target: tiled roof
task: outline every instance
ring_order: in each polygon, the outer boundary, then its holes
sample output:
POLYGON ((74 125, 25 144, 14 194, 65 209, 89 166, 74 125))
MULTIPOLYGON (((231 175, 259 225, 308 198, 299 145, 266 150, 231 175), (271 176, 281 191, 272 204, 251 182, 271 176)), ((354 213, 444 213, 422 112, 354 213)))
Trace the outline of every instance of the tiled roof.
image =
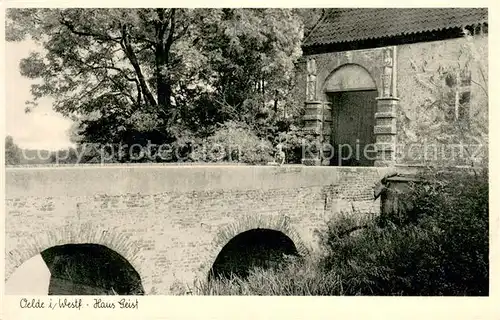
POLYGON ((303 45, 305 47, 345 42, 373 39, 440 30, 450 28, 462 27, 488 22, 488 8, 348 8, 342 9, 327 9, 323 18, 305 39, 303 45))

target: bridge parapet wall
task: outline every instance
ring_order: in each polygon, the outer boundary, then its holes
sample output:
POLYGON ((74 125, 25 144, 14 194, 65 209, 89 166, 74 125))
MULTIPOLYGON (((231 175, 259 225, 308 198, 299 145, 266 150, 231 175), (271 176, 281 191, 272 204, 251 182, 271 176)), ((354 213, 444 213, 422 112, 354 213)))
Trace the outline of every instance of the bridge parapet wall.
POLYGON ((166 294, 174 281, 191 282, 195 277, 206 275, 226 239, 220 239, 220 230, 239 224, 233 229, 241 232, 245 228, 240 222, 245 221, 249 229, 283 224, 276 220, 282 219, 287 225, 285 233, 297 243, 313 250, 317 245, 314 233, 333 215, 343 209, 355 208, 361 211, 378 212, 380 203, 373 201, 373 186, 387 172, 388 168, 370 168, 285 166, 281 167, 261 166, 177 166, 143 165, 139 166, 100 166, 29 168, 6 168, 6 278, 23 262, 47 248, 65 243, 95 243, 105 245, 125 257, 140 273, 146 294, 166 294))

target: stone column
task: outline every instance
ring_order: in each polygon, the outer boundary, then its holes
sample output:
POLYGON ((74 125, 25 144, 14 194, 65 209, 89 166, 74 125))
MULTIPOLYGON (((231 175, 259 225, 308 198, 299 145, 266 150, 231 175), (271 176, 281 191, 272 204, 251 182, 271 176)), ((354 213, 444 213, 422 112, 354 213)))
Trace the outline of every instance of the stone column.
MULTIPOLYGON (((305 103, 304 128, 305 133, 313 136, 313 140, 310 145, 304 145, 302 149, 303 153, 302 164, 307 165, 319 166, 320 165, 329 165, 329 161, 323 159, 329 157, 329 153, 323 156, 324 150, 322 150, 324 144, 329 144, 330 142, 332 117, 331 110, 331 103, 322 101, 308 101, 305 103)), ((330 152, 327 148, 325 152, 330 152)))
POLYGON ((312 135, 313 139, 307 144, 302 146, 302 164, 307 165, 321 165, 323 156, 322 147, 326 136, 329 143, 330 126, 331 122, 331 108, 328 103, 318 100, 317 70, 315 58, 310 56, 307 60, 307 72, 305 112, 304 119, 305 124, 304 131, 307 135, 312 135))
POLYGON ((333 148, 331 144, 332 144, 332 123, 333 119, 332 114, 332 103, 324 101, 322 111, 323 111, 322 134, 321 140, 323 148, 322 151, 322 165, 329 166, 330 164, 330 160, 332 157, 333 148))
POLYGON ((376 121, 374 129, 375 138, 376 142, 377 154, 374 166, 393 166, 395 163, 396 135, 397 131, 396 126, 396 109, 399 104, 399 99, 392 97, 383 97, 381 98, 377 98, 377 111, 375 114, 375 121, 376 121))
POLYGON ((396 115, 396 111, 400 101, 397 97, 397 80, 396 82, 397 55, 396 46, 384 48, 383 57, 383 70, 381 76, 382 89, 381 92, 381 97, 377 98, 377 110, 375 116, 375 124, 374 131, 377 151, 377 155, 374 166, 394 166, 395 160, 397 138, 396 115))

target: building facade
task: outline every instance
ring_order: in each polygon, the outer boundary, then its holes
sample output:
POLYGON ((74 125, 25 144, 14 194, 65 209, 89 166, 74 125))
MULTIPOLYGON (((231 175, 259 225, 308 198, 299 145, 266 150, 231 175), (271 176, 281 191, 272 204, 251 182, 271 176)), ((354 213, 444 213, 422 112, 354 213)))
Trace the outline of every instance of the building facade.
POLYGON ((371 166, 423 165, 440 163, 455 165, 475 166, 484 164, 487 159, 488 121, 488 10, 483 8, 395 8, 351 9, 325 9, 323 16, 304 40, 301 85, 305 105, 304 126, 315 147, 304 152, 303 163, 307 165, 371 166))

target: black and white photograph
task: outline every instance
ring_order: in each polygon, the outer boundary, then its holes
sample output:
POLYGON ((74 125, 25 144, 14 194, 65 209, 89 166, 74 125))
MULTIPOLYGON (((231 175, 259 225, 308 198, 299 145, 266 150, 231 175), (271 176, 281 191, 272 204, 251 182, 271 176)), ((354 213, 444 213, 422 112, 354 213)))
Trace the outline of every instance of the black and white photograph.
MULTIPOLYGON (((433 7, 187 8, 179 7, 152 8, 6 7, 5 12, 5 296, 125 296, 112 302, 91 299, 94 308, 136 308, 138 296, 419 296, 488 297, 490 293, 489 141, 488 7, 433 7)), ((21 299, 21 308, 29 308, 33 302, 21 299)))

